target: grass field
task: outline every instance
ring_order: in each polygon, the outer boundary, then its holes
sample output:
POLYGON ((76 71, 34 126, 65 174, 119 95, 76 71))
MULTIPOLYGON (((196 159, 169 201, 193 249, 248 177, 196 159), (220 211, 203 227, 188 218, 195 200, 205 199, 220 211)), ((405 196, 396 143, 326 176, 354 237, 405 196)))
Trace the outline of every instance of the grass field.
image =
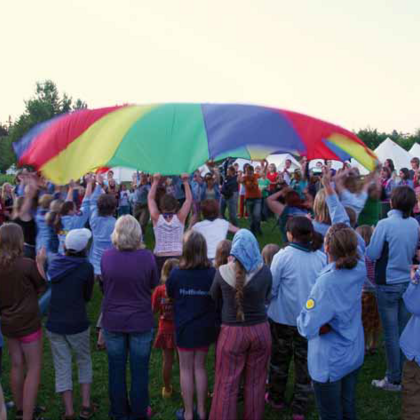
MULTIPOLYGON (((384 377, 385 368, 385 359, 382 349, 377 356, 368 356, 360 373, 357 397, 358 419, 363 420, 395 420, 400 418, 400 395, 373 389, 370 384, 371 380, 384 377)), ((182 406, 179 383, 179 367, 174 366, 173 386, 175 390, 174 397, 170 400, 162 400, 160 393, 162 388, 161 371, 161 354, 153 349, 150 364, 150 386, 151 404, 154 414, 154 419, 164 420, 175 419, 175 410, 182 406)), ((91 337, 94 378, 92 389, 93 401, 99 404, 100 407, 95 419, 108 419, 108 395, 107 360, 106 353, 96 351, 96 335, 92 332, 91 337)), ((51 420, 59 420, 62 410, 61 399, 54 391, 54 370, 48 340, 44 338, 44 361, 41 384, 39 395, 39 404, 45 405, 48 409, 45 417, 51 420)), ((263 224, 264 234, 260 242, 262 247, 267 243, 279 243, 280 239, 279 231, 274 228, 274 222, 263 224)), ((101 296, 100 291, 96 287, 93 300, 89 305, 89 315, 93 325, 96 321, 100 308, 101 296)), ((4 372, 2 383, 6 393, 10 397, 10 388, 8 382, 10 365, 7 352, 4 352, 3 366, 4 372)), ((264 418, 268 420, 291 419, 291 412, 279 413, 267 407, 264 418)), ((212 390, 214 378, 214 349, 212 349, 208 358, 209 385, 212 390)), ((150 229, 146 236, 146 242, 150 250, 153 240, 150 229)), ((75 388, 75 395, 76 407, 79 408, 78 395, 78 387, 76 383, 75 388)), ((314 420, 318 418, 315 408, 307 418, 314 420)), ((77 382, 76 370, 74 368, 74 378, 77 382)), ((289 386, 289 393, 293 388, 289 386)), ((12 413, 11 419, 15 418, 12 413)))

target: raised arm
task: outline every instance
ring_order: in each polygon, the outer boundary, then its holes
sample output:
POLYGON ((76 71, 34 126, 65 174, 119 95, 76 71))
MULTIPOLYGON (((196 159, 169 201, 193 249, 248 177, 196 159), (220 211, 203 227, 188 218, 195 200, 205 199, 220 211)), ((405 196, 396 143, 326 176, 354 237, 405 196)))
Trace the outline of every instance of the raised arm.
POLYGON ((192 202, 192 194, 191 189, 189 183, 189 175, 187 174, 182 174, 181 178, 184 186, 185 194, 186 198, 184 203, 179 211, 177 215, 180 222, 184 224, 187 218, 191 208, 192 202))
POLYGON ((278 199, 282 194, 282 189, 266 198, 266 203, 270 210, 277 215, 280 216, 283 212, 285 208, 285 205, 279 202, 278 199))
POLYGON ((148 196, 148 206, 151 217, 153 223, 157 223, 158 217, 159 219, 160 214, 156 201, 156 193, 161 177, 162 176, 158 173, 153 175, 153 181, 148 196))
POLYGON ((25 186, 25 193, 24 200, 22 206, 17 215, 21 220, 26 221, 30 221, 33 217, 31 212, 34 198, 35 198, 37 191, 37 180, 32 176, 28 176, 24 184, 25 186))

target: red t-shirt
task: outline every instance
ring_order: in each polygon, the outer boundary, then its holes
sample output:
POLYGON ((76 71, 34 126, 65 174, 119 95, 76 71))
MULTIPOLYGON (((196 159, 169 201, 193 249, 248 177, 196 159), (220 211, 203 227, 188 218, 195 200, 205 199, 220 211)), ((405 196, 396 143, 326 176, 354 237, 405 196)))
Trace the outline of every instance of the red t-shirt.
POLYGON ((159 285, 154 291, 152 297, 152 307, 154 312, 160 312, 159 323, 159 332, 168 333, 175 333, 174 314, 174 305, 172 299, 168 298, 165 285, 159 285))
POLYGON ((245 189, 245 199, 250 199, 261 198, 262 196, 261 190, 259 189, 258 180, 261 176, 257 174, 255 174, 251 176, 247 175, 243 176, 243 182, 245 189))
POLYGON ((275 191, 276 187, 276 182, 278 179, 278 173, 276 172, 268 172, 267 175, 268 180, 270 181, 269 190, 270 191, 275 191))

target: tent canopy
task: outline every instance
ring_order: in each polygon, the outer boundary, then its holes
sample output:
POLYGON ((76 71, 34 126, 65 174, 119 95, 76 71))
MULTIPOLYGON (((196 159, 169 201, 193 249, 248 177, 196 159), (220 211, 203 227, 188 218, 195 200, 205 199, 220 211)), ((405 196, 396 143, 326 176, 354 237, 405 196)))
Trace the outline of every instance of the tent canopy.
POLYGON ((374 151, 378 158, 381 163, 384 163, 387 158, 392 159, 396 170, 400 170, 402 168, 410 168, 410 162, 413 156, 396 143, 389 138, 387 138, 374 151))
POLYGON ((420 159, 420 144, 416 143, 415 142, 409 151, 409 153, 414 157, 419 157, 420 159))

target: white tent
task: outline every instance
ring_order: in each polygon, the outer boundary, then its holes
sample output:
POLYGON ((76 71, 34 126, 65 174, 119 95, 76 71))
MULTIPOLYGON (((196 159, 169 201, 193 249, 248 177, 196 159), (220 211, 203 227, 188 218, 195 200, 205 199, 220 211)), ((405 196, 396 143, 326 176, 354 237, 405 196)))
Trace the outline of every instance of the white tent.
POLYGON ((420 159, 420 144, 416 143, 415 142, 409 151, 409 153, 414 157, 419 157, 420 159))
POLYGON ((276 165, 278 171, 284 169, 285 165, 285 161, 289 159, 291 162, 291 170, 300 169, 300 164, 293 155, 287 153, 285 154, 279 154, 271 155, 266 158, 270 165, 272 163, 276 165))
POLYGON ((114 178, 118 183, 125 182, 130 182, 133 180, 133 176, 136 172, 136 170, 131 168, 121 167, 114 167, 111 169, 114 173, 114 178))
MULTIPOLYGON (((316 167, 319 162, 322 166, 324 166, 325 162, 323 159, 314 159, 309 162, 309 169, 312 169, 316 167)), ((334 160, 331 160, 331 165, 332 169, 338 170, 342 168, 343 168, 343 162, 334 160)))
POLYGON ((389 138, 387 138, 374 151, 378 158, 381 163, 384 163, 386 159, 390 158, 393 162, 396 170, 398 171, 402 168, 410 168, 410 161, 412 157, 410 153, 405 150, 389 138))

